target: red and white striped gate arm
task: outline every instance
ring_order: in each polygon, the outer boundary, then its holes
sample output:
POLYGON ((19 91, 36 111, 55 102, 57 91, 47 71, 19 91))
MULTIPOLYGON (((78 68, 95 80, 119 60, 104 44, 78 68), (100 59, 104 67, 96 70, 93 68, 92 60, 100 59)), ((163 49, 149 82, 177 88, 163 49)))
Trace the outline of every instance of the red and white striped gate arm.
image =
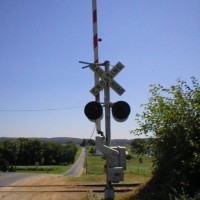
MULTIPOLYGON (((93 24, 93 42, 94 58, 94 63, 99 63, 98 54, 98 36, 97 19, 97 4, 96 0, 92 0, 92 8, 93 24)), ((100 120, 99 120, 96 122, 97 130, 101 130, 100 124, 100 120)), ((99 77, 97 75, 93 75, 96 77, 94 77, 95 81, 95 86, 99 81, 99 77)), ((100 102, 100 94, 97 94, 95 98, 96 101, 99 102, 100 102)))
MULTIPOLYGON (((99 63, 98 54, 98 36, 97 21, 97 5, 96 0, 92 0, 93 17, 93 42, 94 58, 94 63, 99 63)), ((97 76, 95 76, 95 86, 99 81, 99 77, 97 76)), ((98 96, 99 96, 99 95, 96 96, 96 101, 100 102, 98 101, 100 100, 98 96)))

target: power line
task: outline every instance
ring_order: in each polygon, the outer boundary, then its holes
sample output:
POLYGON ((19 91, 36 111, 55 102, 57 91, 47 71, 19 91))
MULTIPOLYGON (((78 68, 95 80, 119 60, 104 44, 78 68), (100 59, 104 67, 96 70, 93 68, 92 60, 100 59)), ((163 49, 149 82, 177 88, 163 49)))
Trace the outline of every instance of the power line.
POLYGON ((81 106, 77 107, 70 107, 56 108, 39 109, 0 109, 0 112, 38 112, 53 111, 59 111, 63 110, 78 109, 83 107, 81 106))

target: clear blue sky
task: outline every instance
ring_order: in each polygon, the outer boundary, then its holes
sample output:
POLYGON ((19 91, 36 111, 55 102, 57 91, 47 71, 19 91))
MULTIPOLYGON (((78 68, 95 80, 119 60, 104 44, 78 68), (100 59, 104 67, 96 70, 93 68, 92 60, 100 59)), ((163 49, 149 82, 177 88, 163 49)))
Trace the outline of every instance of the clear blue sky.
MULTIPOLYGON (((92 25, 92 0, 82 0, 43 0, 39 1, 31 0, 0 0, 0 111, 0 136, 15 137, 72 137, 89 138, 95 125, 86 118, 83 111, 86 104, 95 99, 89 91, 94 85, 93 73, 89 68, 82 70, 78 60, 93 62, 92 25), (65 110, 53 111, 10 111, 13 110, 28 110, 53 109, 55 108, 70 108, 65 110)), ((176 83, 178 78, 189 81, 191 76, 195 76, 200 82, 200 0, 195 0, 125 0, 101 0, 97 1, 98 9, 98 33, 102 41, 99 45, 99 59, 101 63, 108 59, 114 66, 119 60, 126 66, 115 79, 120 84, 127 90, 121 97, 111 91, 111 101, 125 100, 130 104, 132 111, 127 121, 122 123, 112 121, 112 138, 134 138, 128 132, 137 127, 134 120, 136 112, 141 112, 140 104, 147 102, 149 95, 149 85, 159 83, 167 87, 176 83)), ((102 129, 104 132, 104 125, 102 121, 102 129)), ((103 93, 100 98, 103 102, 103 93)))

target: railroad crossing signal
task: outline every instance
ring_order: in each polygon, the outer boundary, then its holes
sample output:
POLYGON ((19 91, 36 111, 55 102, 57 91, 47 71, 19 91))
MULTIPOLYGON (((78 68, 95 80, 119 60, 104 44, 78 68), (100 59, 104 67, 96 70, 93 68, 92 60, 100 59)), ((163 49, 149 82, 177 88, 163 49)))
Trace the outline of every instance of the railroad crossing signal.
MULTIPOLYGON (((129 115, 131 110, 129 104, 127 102, 123 101, 118 101, 114 103, 113 103, 111 107, 112 109, 112 114, 114 119, 118 122, 122 122, 126 121, 129 115)), ((95 122, 95 120, 99 119, 101 120, 103 116, 103 110, 102 106, 99 102, 93 101, 92 101, 85 105, 84 112, 86 116, 90 121, 95 122)))
POLYGON ((95 96, 102 90, 103 90, 106 85, 110 86, 117 94, 121 96, 125 91, 125 89, 113 79, 125 66, 121 63, 119 62, 108 72, 110 73, 104 73, 106 72, 97 65, 99 64, 93 64, 88 67, 95 73, 95 74, 101 78, 101 79, 98 84, 97 84, 89 91, 95 96))
POLYGON ((112 106, 112 114, 114 119, 119 122, 123 122, 126 121, 130 113, 131 109, 128 103, 124 101, 119 101, 115 102, 112 106))
POLYGON ((100 119, 102 118, 103 114, 103 109, 100 103, 95 101, 91 101, 93 102, 90 102, 85 106, 84 111, 85 114, 90 121, 95 122, 95 120, 100 119))
POLYGON ((96 64, 79 61, 79 63, 86 64, 88 65, 81 68, 85 68, 89 67, 95 74, 95 75, 102 79, 89 91, 95 96, 98 95, 100 91, 104 89, 104 103, 102 103, 95 101, 89 102, 85 107, 84 112, 86 116, 90 121, 94 122, 97 120, 102 119, 103 115, 103 109, 101 104, 104 104, 103 107, 105 107, 105 126, 106 138, 101 130, 97 130, 98 133, 101 133, 101 137, 96 137, 96 144, 97 148, 105 155, 106 159, 107 182, 105 190, 105 199, 113 199, 114 195, 114 191, 112 186, 112 182, 118 182, 124 180, 124 170, 126 170, 126 161, 125 148, 117 147, 110 147, 111 140, 110 113, 111 109, 112 113, 114 119, 119 122, 124 122, 128 117, 130 113, 131 109, 128 103, 124 101, 118 101, 114 103, 110 103, 110 86, 117 94, 122 95, 126 90, 113 79, 124 67, 123 63, 118 62, 110 71, 109 68, 110 64, 109 61, 104 61, 106 62, 100 64, 96 62, 96 64), (99 66, 105 66, 105 70, 104 70, 99 66), (104 139, 106 139, 106 146, 103 142, 104 139))
MULTIPOLYGON (((97 76, 101 78, 101 80, 89 91, 95 96, 102 90, 106 87, 108 88, 111 87, 118 95, 122 95, 125 91, 126 90, 113 79, 125 66, 120 62, 119 62, 110 70, 105 71, 99 66, 104 66, 109 65, 109 61, 105 61, 104 63, 98 64, 79 61, 79 63, 88 64, 88 65, 81 68, 84 68, 89 67, 95 74, 97 76)), ((105 102, 105 106, 107 104, 109 108, 108 109, 112 108, 112 114, 114 119, 119 122, 123 122, 126 121, 129 115, 131 110, 129 105, 127 102, 123 101, 119 101, 111 104, 109 99, 105 102)), ((90 102, 86 105, 84 110, 85 114, 90 121, 94 122, 98 119, 102 120, 103 114, 103 110, 101 104, 98 102, 93 101, 91 102, 90 102)), ((106 95, 107 99, 109 95, 106 95)))

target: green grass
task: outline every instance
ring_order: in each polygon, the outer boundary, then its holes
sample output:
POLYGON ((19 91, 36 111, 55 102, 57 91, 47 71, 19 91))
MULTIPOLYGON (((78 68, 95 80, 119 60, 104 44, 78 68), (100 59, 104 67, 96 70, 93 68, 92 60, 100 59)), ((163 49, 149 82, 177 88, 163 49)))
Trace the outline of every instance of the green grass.
MULTIPOLYGON (((17 172, 21 172, 38 173, 42 173, 57 174, 61 174, 67 171, 71 168, 73 164, 68 164, 70 165, 58 165, 42 166, 44 165, 38 166, 16 166, 16 170, 17 172)), ((75 162, 76 162, 81 152, 81 148, 78 148, 78 150, 75 157, 75 162)))
POLYGON ((152 174, 152 162, 153 158, 148 156, 139 156, 142 158, 142 162, 143 163, 139 162, 139 157, 135 156, 133 159, 129 160, 127 160, 127 168, 126 173, 131 174, 147 176, 151 176, 152 174))
MULTIPOLYGON (((130 174, 147 176, 151 176, 152 162, 153 158, 148 156, 140 156, 135 155, 131 160, 127 160, 127 169, 125 172, 126 174, 130 174), (140 162, 139 161, 139 157, 143 158, 142 159, 142 163, 140 162)), ((88 149, 87 158, 87 173, 90 174, 104 174, 104 166, 106 162, 101 156, 93 156, 89 154, 89 150, 88 149)))
MULTIPOLYGON (((101 156, 93 156, 89 154, 89 149, 88 147, 87 154, 87 174, 85 169, 84 173, 79 177, 66 177, 66 181, 68 182, 79 183, 100 183, 105 184, 106 182, 106 175, 104 172, 105 159, 102 159, 101 156)), ((124 177, 124 181, 120 183, 131 183, 138 182, 142 184, 146 183, 147 182, 151 179, 152 175, 151 173, 152 159, 151 157, 145 156, 142 157, 142 163, 139 162, 139 156, 138 158, 136 154, 132 160, 127 160, 127 169, 125 172, 124 177)), ((116 200, 119 200, 124 199, 130 195, 129 193, 117 193, 115 194, 116 200)), ((94 196, 94 193, 91 197, 87 195, 84 199, 85 200, 94 200, 101 199, 103 198, 98 198, 94 196)))
POLYGON ((87 155, 87 174, 103 174, 104 172, 104 166, 106 162, 105 159, 102 159, 101 156, 93 156, 89 155, 88 157, 87 155))
MULTIPOLYGON (((83 173, 80 177, 66 177, 66 180, 74 182, 90 182, 101 183, 105 183, 106 177, 104 170, 104 166, 106 162, 106 160, 101 158, 101 156, 93 156, 89 154, 89 149, 88 147, 87 154, 87 172, 85 167, 85 169, 83 173)), ((151 175, 152 158, 145 156, 142 157, 143 161, 143 163, 139 163, 139 158, 135 154, 134 159, 128 160, 127 161, 127 169, 125 172, 124 178, 124 182, 138 182, 143 183, 150 179, 151 175)), ((38 168, 35 167, 37 166, 17 166, 17 171, 20 172, 25 172, 42 173, 57 174, 61 174, 65 172, 69 169, 70 169, 72 165, 69 165, 65 166, 38 166, 38 168)), ((81 152, 81 148, 79 148, 77 153, 76 156, 75 160, 77 160, 81 152)), ((86 166, 86 162, 85 165, 86 166)))
MULTIPOLYGON (((66 177, 68 181, 77 182, 84 182, 105 183, 106 177, 106 175, 104 171, 104 166, 106 162, 105 159, 102 159, 101 156, 93 156, 89 154, 89 149, 91 148, 88 148, 87 153, 87 161, 85 164, 87 163, 87 167, 85 169, 83 173, 80 177, 66 177)), ((125 171, 124 178, 124 182, 128 183, 137 182, 144 183, 148 181, 152 176, 151 171, 152 162, 152 158, 147 156, 143 156, 143 163, 139 163, 139 158, 136 157, 138 156, 134 156, 134 159, 130 160, 127 160, 127 170, 125 171)))
POLYGON ((64 166, 54 165, 52 166, 37 166, 39 167, 33 166, 17 166, 16 169, 17 172, 23 172, 38 173, 44 173, 59 174, 65 172, 67 170, 67 166, 64 166))

